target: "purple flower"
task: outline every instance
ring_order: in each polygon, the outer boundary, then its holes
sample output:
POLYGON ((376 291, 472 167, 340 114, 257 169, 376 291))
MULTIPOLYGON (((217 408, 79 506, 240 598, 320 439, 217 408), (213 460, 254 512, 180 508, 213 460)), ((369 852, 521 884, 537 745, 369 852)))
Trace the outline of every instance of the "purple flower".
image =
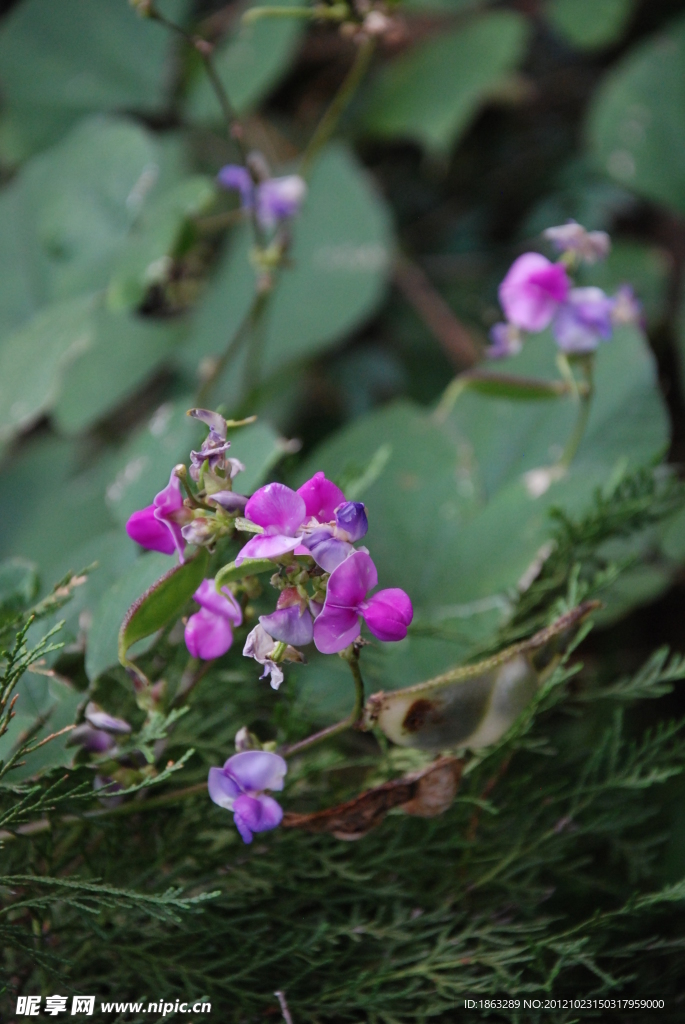
POLYGON ((89 702, 85 711, 85 717, 88 723, 96 729, 103 730, 119 734, 127 734, 131 732, 131 726, 127 721, 110 715, 96 704, 93 702, 89 702))
POLYGON ((249 500, 245 508, 245 517, 254 523, 263 527, 264 532, 247 543, 239 553, 236 559, 236 565, 240 565, 245 558, 276 558, 298 547, 301 537, 301 527, 306 516, 306 503, 300 495, 281 483, 271 483, 259 489, 249 500))
POLYGON ((622 285, 613 297, 612 315, 612 321, 615 325, 632 324, 643 324, 643 310, 641 302, 637 299, 631 286, 629 285, 622 285))
POLYGON ((304 545, 311 553, 318 565, 328 572, 332 572, 338 565, 354 551, 352 542, 361 539, 368 531, 368 521, 364 504, 359 502, 343 502, 335 511, 335 525, 326 524, 310 532, 305 531, 303 538, 304 545))
POLYGON ((176 550, 182 562, 185 544, 181 533, 182 525, 191 518, 188 510, 184 508, 180 481, 172 469, 168 485, 154 497, 153 504, 132 514, 126 524, 126 532, 135 542, 148 549, 171 555, 176 550))
POLYGON ((209 769, 208 788, 210 799, 220 807, 233 811, 235 823, 244 842, 248 844, 252 842, 253 834, 273 829, 279 825, 283 816, 282 808, 272 797, 265 795, 264 790, 282 791, 284 784, 283 780, 287 770, 285 759, 274 753, 261 750, 248 750, 234 755, 227 760, 222 768, 214 767, 209 769))
POLYGON ((576 254, 582 261, 592 264, 607 257, 611 247, 611 241, 609 235, 602 231, 595 231, 589 232, 574 220, 570 219, 566 224, 549 228, 543 232, 543 236, 551 241, 558 251, 564 253, 570 252, 576 254))
POLYGON ((395 641, 405 637, 413 616, 413 609, 409 597, 403 590, 395 588, 382 590, 368 600, 366 594, 378 584, 377 573, 374 563, 366 552, 355 551, 333 571, 328 582, 327 593, 323 610, 314 623, 314 642, 319 651, 327 654, 339 652, 353 642, 359 634, 360 616, 364 618, 370 631, 380 640, 395 641))
POLYGON ((202 444, 199 451, 191 451, 190 456, 191 460, 190 475, 194 481, 203 483, 204 487, 210 493, 232 494, 230 482, 237 474, 246 468, 239 460, 226 456, 231 446, 227 438, 227 424, 225 419, 219 414, 210 410, 196 409, 189 410, 188 415, 206 424, 209 428, 209 433, 202 444))
POLYGON ((522 343, 519 329, 512 324, 501 322, 493 325, 489 333, 491 344, 486 351, 487 357, 493 359, 506 358, 518 354, 522 348, 522 343))
POLYGON ((544 330, 551 322, 560 305, 566 300, 570 285, 565 268, 560 264, 553 264, 541 254, 530 252, 522 255, 516 259, 499 287, 499 299, 508 320, 511 324, 528 331, 537 332, 544 330))
POLYGON ((273 639, 296 647, 305 645, 311 642, 313 638, 313 624, 307 600, 302 598, 296 588, 288 588, 279 595, 276 611, 268 615, 260 616, 259 621, 263 628, 273 639))
POLYGON ((573 288, 569 294, 568 300, 559 310, 554 320, 553 331, 556 342, 565 353, 574 354, 588 353, 596 350, 600 341, 610 340, 612 333, 612 314, 614 303, 602 290, 596 287, 573 288))
POLYGON ((210 660, 220 657, 228 651, 233 641, 232 626, 239 626, 242 622, 242 611, 234 596, 227 587, 222 587, 221 593, 217 593, 213 579, 205 579, 193 596, 195 601, 201 606, 198 612, 190 616, 185 628, 185 641, 188 650, 193 657, 205 660, 210 660))
POLYGON ((346 501, 345 496, 338 486, 327 479, 322 471, 318 471, 296 491, 304 500, 307 517, 316 519, 320 523, 330 523, 334 518, 336 508, 346 501))
POLYGON ((306 195, 307 187, 303 178, 298 175, 292 175, 275 178, 268 177, 256 186, 247 168, 236 165, 228 165, 219 170, 218 181, 225 188, 240 192, 241 204, 244 210, 255 210, 258 221, 265 230, 272 230, 282 222, 296 215, 306 195))
POLYGON ((83 723, 72 730, 69 736, 68 745, 76 744, 80 745, 85 750, 91 753, 104 753, 115 747, 116 742, 112 736, 104 730, 93 727, 87 723, 83 723))

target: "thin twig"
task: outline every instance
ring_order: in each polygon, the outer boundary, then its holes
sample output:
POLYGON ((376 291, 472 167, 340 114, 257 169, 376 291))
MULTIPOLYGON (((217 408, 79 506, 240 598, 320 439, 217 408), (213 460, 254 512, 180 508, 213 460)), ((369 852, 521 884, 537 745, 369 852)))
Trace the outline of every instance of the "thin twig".
POLYGON ((294 1024, 288 1007, 284 992, 280 990, 276 990, 274 994, 278 999, 285 1024, 294 1024))
POLYGON ((470 367, 479 361, 480 355, 477 347, 467 329, 456 316, 442 296, 432 284, 428 277, 421 268, 404 256, 400 256, 396 261, 393 279, 405 298, 434 336, 452 363, 459 367, 470 367))

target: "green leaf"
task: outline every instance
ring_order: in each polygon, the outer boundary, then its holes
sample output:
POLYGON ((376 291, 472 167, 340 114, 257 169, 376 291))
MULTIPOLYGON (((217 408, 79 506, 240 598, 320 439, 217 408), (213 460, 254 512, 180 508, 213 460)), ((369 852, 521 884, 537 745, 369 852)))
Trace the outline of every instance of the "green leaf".
POLYGON ((0 348, 0 438, 7 438, 17 431, 31 425, 53 405, 59 393, 62 372, 69 360, 89 347, 93 338, 91 317, 93 301, 90 295, 51 305, 34 316, 29 323, 6 338, 0 348))
POLYGON ((470 20, 464 27, 441 32, 439 36, 419 45, 390 63, 379 75, 371 89, 363 125, 370 134, 386 137, 400 136, 417 139, 430 150, 445 151, 462 135, 480 108, 522 60, 527 45, 528 27, 525 17, 509 11, 499 11, 470 20))
MULTIPOLYGON (((284 270, 266 315, 261 360, 261 377, 269 377, 289 362, 311 356, 339 341, 371 315, 383 297, 390 270, 392 239, 388 212, 367 176, 349 151, 338 145, 327 148, 315 166, 303 211, 293 226, 292 267, 284 270)), ((222 353, 244 316, 254 292, 255 276, 249 265, 250 233, 246 227, 237 232, 210 292, 198 311, 196 326, 182 355, 184 367, 195 369, 201 359, 222 353)), ((230 407, 241 395, 244 372, 239 362, 229 366, 216 391, 230 407)))
MULTIPOLYGON (((55 141, 76 119, 90 112, 134 110, 149 114, 163 110, 171 81, 171 61, 177 40, 162 26, 148 19, 141 19, 125 0, 58 0, 22 0, 4 20, 0 32, 0 77, 3 99, 2 150, 6 158, 17 160, 55 141)), ((182 17, 186 0, 163 0, 162 9, 173 20, 182 17)))
POLYGON ((635 8, 635 0, 549 0, 545 8, 545 15, 554 29, 573 46, 586 50, 598 49, 616 43, 623 34, 635 8))
POLYGON ((237 458, 245 465, 245 471, 240 473, 235 482, 235 488, 238 492, 249 495, 264 483, 268 473, 282 457, 284 443, 270 424, 260 418, 256 423, 243 427, 229 430, 227 436, 231 443, 230 455, 237 458))
POLYGON ((59 430, 69 434, 83 431, 110 413, 140 387, 161 364, 170 359, 186 330, 186 322, 174 320, 155 320, 124 313, 114 314, 98 307, 92 315, 90 343, 83 353, 71 357, 62 375, 60 390, 54 409, 54 419, 59 430))
POLYGON ((118 664, 118 644, 120 627, 131 605, 169 569, 172 560, 167 556, 153 552, 141 556, 111 584, 95 607, 87 641, 85 667, 89 679, 93 682, 108 669, 118 664))
POLYGON ((213 181, 205 176, 197 175, 185 179, 152 200, 127 239, 114 267, 107 293, 107 302, 111 310, 132 309, 140 304, 151 286, 165 282, 173 265, 171 259, 186 220, 203 212, 214 200, 216 191, 213 181))
POLYGON ((233 561, 222 567, 217 573, 215 578, 217 589, 230 582, 241 580, 250 575, 259 575, 269 571, 273 572, 276 568, 273 561, 269 559, 257 559, 245 558, 239 567, 233 561))
POLYGON ((685 213, 685 185, 683 179, 685 160, 685 135, 681 129, 685 120, 685 20, 681 18, 665 30, 635 46, 606 75, 593 101, 588 124, 589 139, 596 158, 611 177, 645 197, 667 205, 679 213, 685 213))
MULTIPOLYGON (((84 695, 60 678, 52 678, 27 672, 17 686, 18 699, 15 708, 15 716, 8 731, 0 740, 0 759, 6 760, 18 743, 22 735, 31 732, 34 745, 53 733, 73 724, 84 695)), ((68 746, 69 732, 36 749, 21 759, 23 763, 9 773, 5 782, 14 783, 35 776, 53 768, 71 766, 75 750, 68 746)))
POLYGON ((2 613, 19 611, 27 607, 37 595, 39 583, 37 567, 34 563, 25 559, 15 557, 0 562, 0 609, 2 613))
MULTIPOLYGON (((304 28, 304 22, 298 19, 275 18, 260 20, 249 26, 238 22, 237 28, 215 54, 214 64, 234 108, 240 114, 255 108, 284 75, 290 65, 304 28)), ((216 123, 222 119, 221 108, 203 70, 199 69, 187 102, 187 115, 193 120, 216 123)), ((289 4, 289 0, 276 0, 277 3, 289 4)), ((241 12, 235 12, 238 19, 241 12)))
POLYGON ((208 551, 202 547, 193 558, 170 569, 138 598, 128 611, 120 627, 118 639, 118 655, 120 664, 128 664, 127 654, 133 644, 152 635, 180 614, 205 577, 209 559, 208 551))

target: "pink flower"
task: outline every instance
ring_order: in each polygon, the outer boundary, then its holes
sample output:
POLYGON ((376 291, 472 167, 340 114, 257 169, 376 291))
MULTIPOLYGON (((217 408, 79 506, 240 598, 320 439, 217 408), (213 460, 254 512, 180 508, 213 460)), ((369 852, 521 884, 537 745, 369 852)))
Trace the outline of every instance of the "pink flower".
POLYGON ((336 508, 346 501, 344 493, 331 481, 327 480, 323 472, 319 471, 296 491, 304 499, 307 518, 314 518, 320 523, 330 523, 334 518, 336 508))
POLYGON ((512 265, 499 288, 499 299, 509 322, 522 329, 533 332, 540 332, 549 325, 560 305, 567 300, 570 284, 564 265, 552 263, 541 254, 532 252, 521 255, 512 265))
POLYGON ((233 594, 224 586, 219 594, 212 579, 205 579, 194 595, 194 600, 201 606, 199 611, 189 617, 185 630, 185 640, 188 651, 194 657, 206 660, 211 660, 220 657, 228 651, 233 641, 232 627, 242 624, 242 611, 233 594))
POLYGON ((403 590, 396 588, 381 590, 367 601, 366 594, 376 586, 378 581, 376 568, 369 555, 362 551, 355 551, 332 572, 328 582, 327 593, 323 610, 314 623, 314 642, 320 652, 329 654, 341 651, 358 637, 360 626, 360 616, 364 618, 369 629, 379 639, 385 641, 396 641, 404 638, 413 617, 413 610, 410 598, 403 590))
POLYGON ((300 544, 301 534, 301 527, 306 516, 306 505, 304 499, 290 488, 280 483, 273 483, 260 488, 249 500, 245 508, 245 517, 254 523, 263 527, 264 532, 247 543, 239 553, 236 559, 236 565, 240 565, 245 558, 277 558, 286 553, 293 550, 300 544))
POLYGON ((172 469, 168 485, 156 495, 152 504, 141 510, 134 512, 129 518, 126 525, 126 532, 135 542, 148 549, 171 555, 176 550, 182 562, 185 544, 181 531, 182 525, 191 518, 184 507, 180 481, 172 469))

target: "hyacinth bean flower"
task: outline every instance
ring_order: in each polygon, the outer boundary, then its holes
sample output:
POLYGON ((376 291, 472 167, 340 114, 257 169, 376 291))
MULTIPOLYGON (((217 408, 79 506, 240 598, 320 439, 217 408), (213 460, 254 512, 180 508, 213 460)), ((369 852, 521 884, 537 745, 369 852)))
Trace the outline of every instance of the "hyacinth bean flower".
POLYGON ((550 324, 560 306, 566 301, 570 286, 568 275, 563 265, 553 263, 539 253, 530 252, 522 255, 515 260, 499 287, 499 299, 508 321, 516 327, 532 332, 540 332, 550 324))
POLYGON ((202 422, 209 427, 209 432, 199 451, 191 451, 190 456, 191 461, 190 474, 193 480, 198 483, 202 480, 203 487, 211 497, 225 508, 232 511, 243 506, 247 499, 240 495, 234 495, 231 489, 231 482, 236 475, 245 469, 243 463, 226 455, 231 446, 227 438, 227 422, 221 415, 210 410, 194 408, 189 411, 188 415, 202 422))
POLYGON ((612 314, 614 303, 602 290, 596 287, 584 287, 571 289, 567 301, 558 312, 553 323, 553 333, 558 346, 564 353, 580 355, 595 351, 601 341, 606 341, 611 338, 613 329, 612 314))
POLYGON ((71 731, 68 740, 68 745, 78 745, 90 753, 103 753, 107 752, 115 747, 116 743, 115 739, 105 730, 94 728, 87 723, 83 723, 71 731))
POLYGON ((94 728, 108 731, 117 734, 127 734, 131 732, 131 725, 125 720, 112 716, 93 702, 89 702, 85 711, 85 717, 88 723, 94 728))
POLYGON ((183 525, 190 519, 190 514, 184 507, 180 481, 172 469, 168 485, 156 495, 152 504, 131 514, 126 524, 126 532, 135 542, 148 549, 171 555, 176 551, 182 562, 185 545, 181 530, 183 525))
POLYGON ((264 670, 261 675, 261 680, 270 675, 270 683, 272 688, 277 690, 283 681, 284 675, 280 665, 272 660, 272 656, 279 641, 275 640, 259 622, 247 636, 242 655, 253 659, 263 666, 264 670))
POLYGON ((636 297, 632 288, 630 285, 622 285, 613 297, 613 302, 611 314, 612 321, 615 325, 630 324, 643 324, 643 310, 642 305, 636 297))
POLYGON ((187 649, 192 656, 204 660, 210 660, 220 657, 228 651, 233 641, 232 627, 242 624, 242 611, 233 594, 224 586, 218 594, 212 579, 205 579, 193 596, 195 601, 201 606, 199 611, 189 617, 185 630, 185 641, 187 649))
POLYGON ((264 630, 276 641, 288 644, 294 647, 303 646, 311 642, 313 638, 313 623, 307 600, 302 598, 296 588, 287 588, 279 595, 276 611, 268 615, 260 616, 259 621, 264 630))
POLYGON ((367 552, 355 551, 332 572, 328 582, 326 598, 323 610, 314 623, 314 642, 320 652, 330 654, 342 651, 359 636, 360 618, 363 617, 372 634, 382 641, 396 641, 404 638, 413 616, 411 600, 403 590, 396 588, 384 589, 367 600, 367 593, 376 586, 378 581, 376 567, 367 552))
POLYGON ((354 551, 353 543, 366 535, 368 528, 368 521, 364 503, 344 502, 336 508, 334 515, 334 525, 325 525, 311 531, 306 531, 303 540, 306 549, 311 553, 318 565, 326 571, 331 572, 354 551))
POLYGON ((276 558, 298 547, 301 542, 301 528, 306 515, 306 507, 304 499, 290 488, 280 483, 271 483, 259 489, 248 501, 245 508, 245 517, 263 528, 263 533, 251 539, 241 550, 236 558, 236 565, 240 565, 245 558, 276 558))
POLYGON ((236 826, 245 844, 252 843, 253 834, 276 828, 282 820, 283 812, 276 800, 265 794, 265 790, 279 791, 283 789, 287 765, 283 758, 272 752, 260 750, 247 750, 234 755, 227 760, 222 768, 214 767, 209 769, 208 786, 209 796, 214 803, 233 812, 236 826))
POLYGON ((238 165, 227 165, 219 171, 218 181, 224 188, 239 191, 242 208, 248 211, 254 209, 259 223, 265 230, 271 230, 297 214, 306 195, 307 187, 304 179, 297 175, 291 175, 275 178, 267 178, 258 184, 254 183, 252 177, 247 169, 238 165))
POLYGON ((299 488, 297 492, 305 503, 306 518, 314 519, 319 523, 327 523, 333 520, 336 508, 346 500, 344 494, 338 486, 326 478, 323 472, 319 471, 299 488))
POLYGON ((570 219, 566 224, 548 228, 543 232, 543 236, 552 242, 557 251, 563 253, 573 253, 582 261, 591 264, 603 259, 609 254, 611 247, 611 241, 609 235, 603 231, 588 231, 574 220, 570 219))
POLYGON ((489 333, 491 344, 485 353, 490 359, 500 359, 516 355, 522 350, 522 342, 519 329, 512 324, 499 322, 492 326, 489 333))

